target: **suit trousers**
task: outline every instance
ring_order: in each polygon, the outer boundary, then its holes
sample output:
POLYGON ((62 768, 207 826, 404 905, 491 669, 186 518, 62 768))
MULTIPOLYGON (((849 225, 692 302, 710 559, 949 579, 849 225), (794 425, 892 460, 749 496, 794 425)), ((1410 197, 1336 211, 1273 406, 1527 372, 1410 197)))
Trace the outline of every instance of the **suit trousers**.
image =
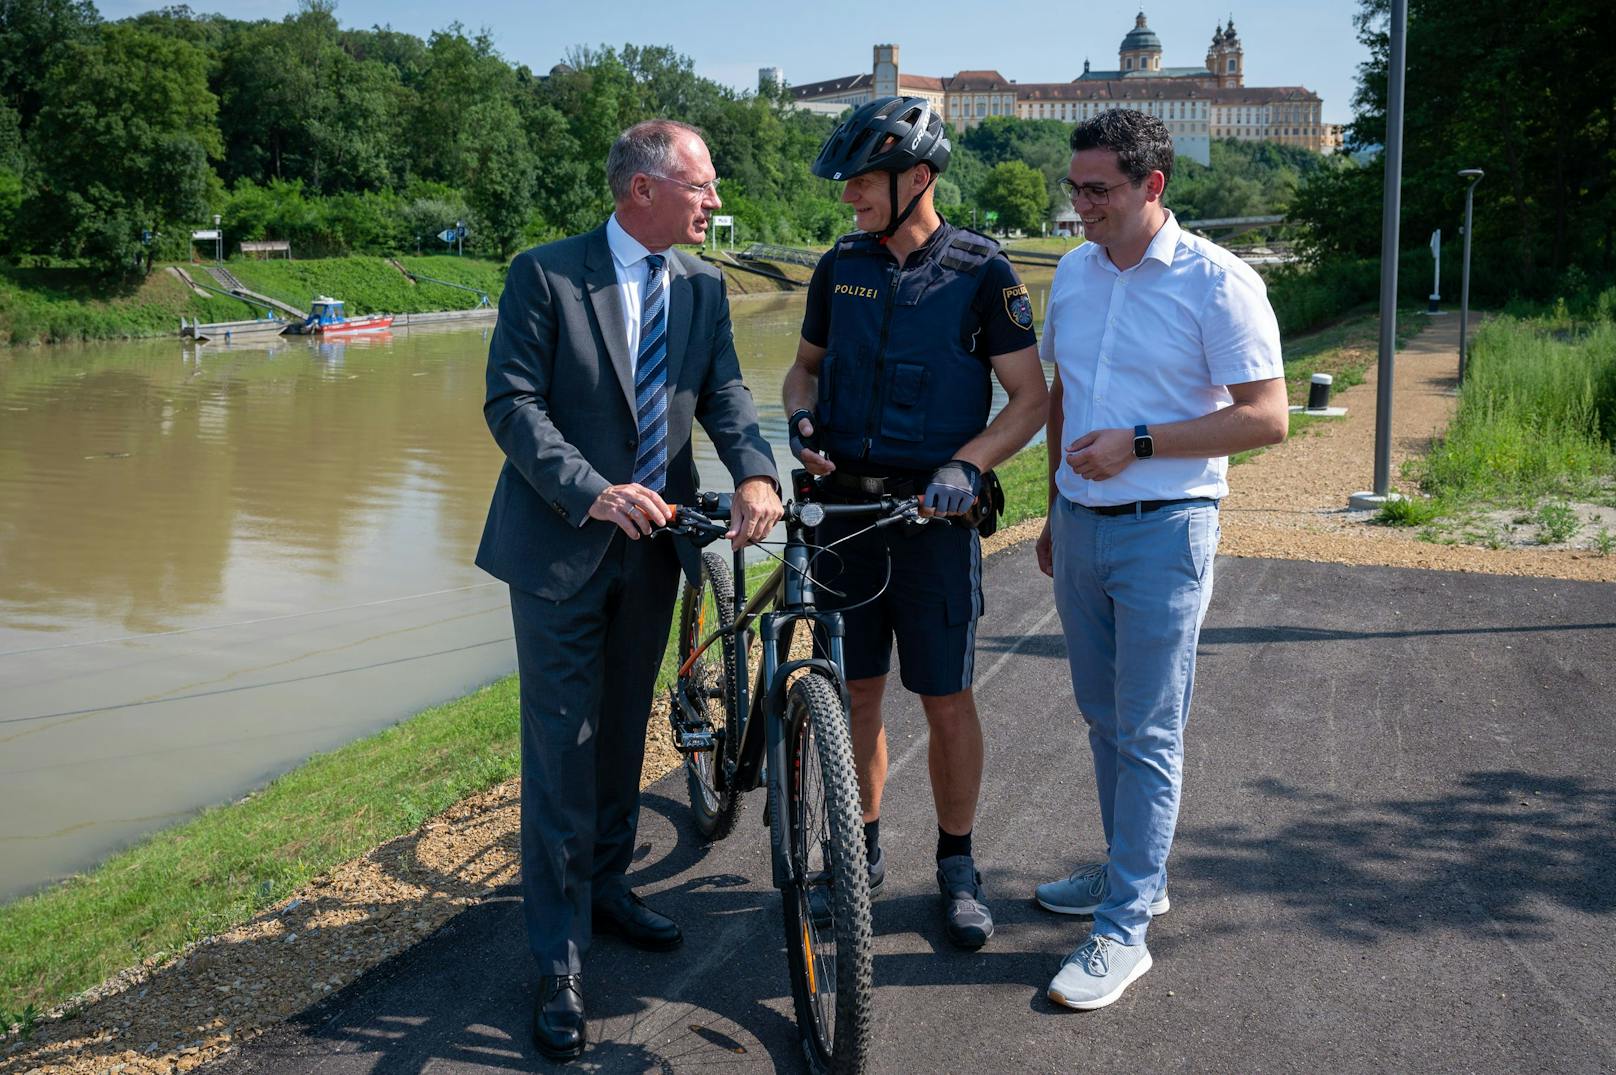
POLYGON ((1056 605, 1063 625, 1076 703, 1088 727, 1108 862, 1106 897, 1094 913, 1093 931, 1132 946, 1144 942, 1150 919, 1148 906, 1166 884, 1166 866, 1175 830, 1181 794, 1185 727, 1191 706, 1198 638, 1213 590, 1214 560, 1219 533, 1217 508, 1209 505, 1187 506, 1131 515, 1099 516, 1061 496, 1051 510, 1056 605))
POLYGON ((512 587, 511 600, 520 678, 521 764, 520 834, 522 891, 528 943, 542 974, 579 974, 591 936, 591 904, 625 893, 637 824, 645 734, 655 680, 667 642, 680 572, 672 540, 666 537, 631 539, 618 532, 598 570, 574 596, 555 602, 512 587))

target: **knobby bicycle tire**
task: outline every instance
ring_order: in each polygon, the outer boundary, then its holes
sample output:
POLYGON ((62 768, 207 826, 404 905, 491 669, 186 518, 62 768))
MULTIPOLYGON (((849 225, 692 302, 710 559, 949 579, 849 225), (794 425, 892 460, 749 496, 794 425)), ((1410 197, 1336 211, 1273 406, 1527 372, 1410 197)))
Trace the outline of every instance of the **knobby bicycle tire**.
MULTIPOLYGON (((704 840, 715 841, 726 837, 733 828, 740 809, 741 794, 732 784, 719 788, 724 767, 735 760, 740 722, 736 706, 737 653, 735 636, 727 635, 708 648, 677 688, 704 712, 715 731, 714 750, 684 755, 688 794, 695 827, 704 840)), ((701 586, 685 585, 679 612, 679 666, 714 628, 730 628, 735 620, 732 570, 722 556, 708 550, 701 555, 701 586)))
POLYGON ((809 672, 792 684, 787 697, 787 801, 782 809, 796 881, 782 893, 783 916, 798 1025, 810 1068, 826 1075, 855 1075, 865 1070, 872 1036, 873 970, 872 933, 867 867, 858 788, 847 715, 836 686, 825 676, 809 672), (832 921, 822 927, 814 922, 809 905, 809 891, 829 884, 832 921))

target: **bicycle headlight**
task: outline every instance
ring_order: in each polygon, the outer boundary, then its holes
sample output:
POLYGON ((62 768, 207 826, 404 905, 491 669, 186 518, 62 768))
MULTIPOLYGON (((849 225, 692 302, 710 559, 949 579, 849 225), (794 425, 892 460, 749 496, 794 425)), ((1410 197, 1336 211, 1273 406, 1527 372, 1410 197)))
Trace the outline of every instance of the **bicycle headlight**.
POLYGON ((826 515, 824 507, 820 503, 810 502, 800 505, 798 511, 798 519, 801 524, 807 527, 816 527, 822 523, 826 515))

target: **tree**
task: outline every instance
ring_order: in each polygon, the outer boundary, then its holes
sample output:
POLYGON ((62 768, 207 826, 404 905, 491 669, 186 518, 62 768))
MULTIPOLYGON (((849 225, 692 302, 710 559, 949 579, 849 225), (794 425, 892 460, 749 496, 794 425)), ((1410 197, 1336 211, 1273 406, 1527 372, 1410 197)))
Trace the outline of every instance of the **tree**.
POLYGON ((1038 171, 1018 161, 1007 161, 994 167, 978 191, 978 203, 983 209, 998 213, 998 227, 1003 230, 1019 230, 1036 233, 1047 216, 1049 196, 1044 176, 1038 171))
MULTIPOLYGON (((1616 33, 1616 9, 1602 0, 1568 0, 1522 20, 1501 0, 1410 0, 1401 231, 1414 247, 1437 226, 1454 235, 1462 215, 1463 185, 1454 174, 1459 168, 1482 167, 1487 179, 1475 192, 1474 285, 1497 300, 1515 291, 1547 298, 1573 269, 1609 276, 1616 272, 1616 61, 1608 43, 1616 33)), ((1305 222, 1309 241, 1324 256, 1374 247, 1372 222, 1379 219, 1384 170, 1378 161, 1356 172, 1324 172, 1308 181, 1298 194, 1294 215, 1305 222)), ((1372 53, 1361 69, 1349 142, 1359 150, 1378 146, 1385 138, 1389 0, 1361 0, 1357 21, 1360 38, 1372 53)))
POLYGON ((46 83, 51 69, 63 60, 73 45, 93 43, 99 18, 90 0, 0 0, 0 106, 8 106, 16 112, 20 131, 27 132, 44 104, 46 83))
POLYGON ((59 212, 65 225, 59 245, 67 252, 91 257, 109 272, 128 265, 137 249, 141 229, 195 221, 205 213, 210 184, 216 182, 208 163, 221 149, 215 121, 217 101, 207 88, 207 58, 186 41, 115 23, 102 28, 94 44, 73 44, 47 79, 33 143, 43 171, 45 210, 59 212))

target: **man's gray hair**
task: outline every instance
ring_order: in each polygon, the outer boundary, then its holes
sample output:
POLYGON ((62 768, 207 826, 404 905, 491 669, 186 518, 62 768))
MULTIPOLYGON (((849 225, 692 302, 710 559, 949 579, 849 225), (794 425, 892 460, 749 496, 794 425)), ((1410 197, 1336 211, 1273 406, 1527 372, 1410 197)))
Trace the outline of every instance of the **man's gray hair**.
POLYGON ((633 176, 638 173, 669 175, 675 166, 675 146, 683 134, 692 134, 704 140, 703 131, 688 124, 668 119, 652 119, 637 124, 624 131, 613 144, 607 157, 607 176, 613 200, 621 200, 628 195, 633 176))

